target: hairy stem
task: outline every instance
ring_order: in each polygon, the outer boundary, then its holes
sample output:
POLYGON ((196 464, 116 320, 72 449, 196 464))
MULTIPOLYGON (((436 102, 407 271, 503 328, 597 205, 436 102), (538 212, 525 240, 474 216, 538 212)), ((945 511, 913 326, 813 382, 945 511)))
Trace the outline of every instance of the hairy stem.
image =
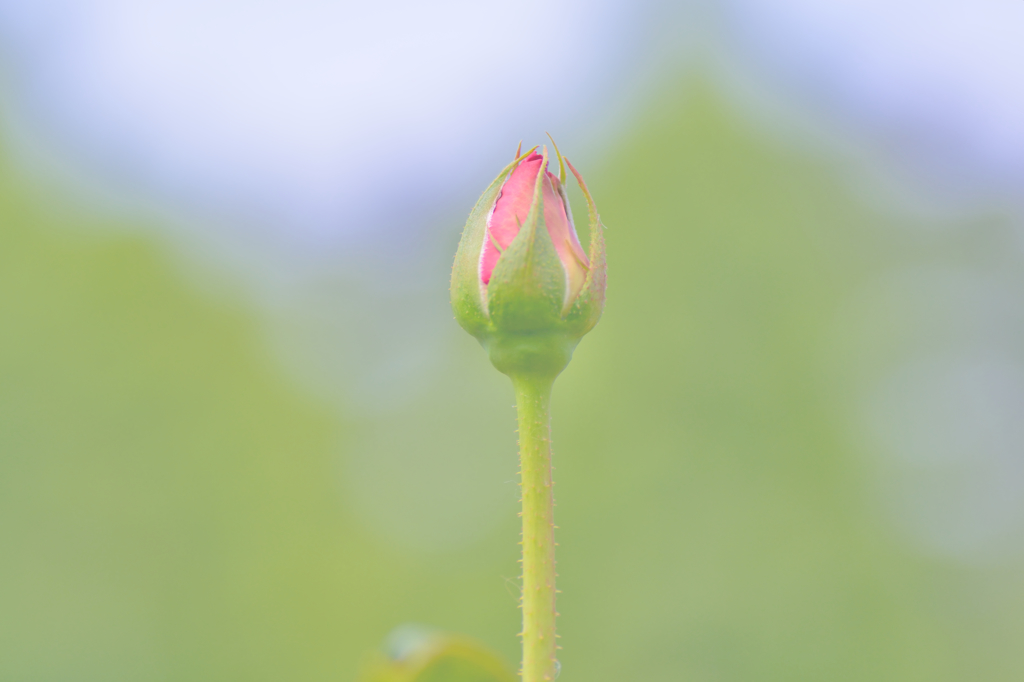
POLYGON ((532 377, 512 377, 516 395, 519 429, 522 505, 522 596, 523 626, 522 635, 523 649, 522 682, 551 682, 557 675, 555 620, 555 554, 551 465, 549 404, 553 379, 532 377))

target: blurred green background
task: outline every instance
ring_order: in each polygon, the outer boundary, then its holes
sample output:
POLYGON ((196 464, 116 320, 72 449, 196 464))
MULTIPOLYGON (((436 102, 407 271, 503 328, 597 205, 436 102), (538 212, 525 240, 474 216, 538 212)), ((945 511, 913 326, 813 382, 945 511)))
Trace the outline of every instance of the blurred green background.
MULTIPOLYGON (((839 164, 767 135, 700 77, 669 79, 604 157, 582 168, 608 227, 609 287, 607 311, 555 388, 554 416, 563 680, 736 681, 1024 680, 1024 575, 1018 555, 973 565, 921 552, 901 535, 882 508, 872 465, 860 455, 847 415, 872 349, 844 333, 838 314, 863 283, 897 263, 951 264, 995 258, 1013 239, 999 214, 957 219, 977 225, 973 231, 913 231, 929 220, 871 206, 851 190, 839 164)), ((299 386, 272 356, 258 312, 228 293, 214 293, 187 277, 173 249, 152 231, 68 207, 0 150, 0 681, 353 680, 363 657, 400 623, 419 623, 476 637, 512 661, 518 660, 516 447, 511 387, 453 320, 445 337, 443 369, 415 401, 374 414, 347 413, 299 386)), ((446 302, 449 260, 433 263, 423 286, 446 302)), ((438 232, 438 252, 454 252, 461 223, 438 232)))

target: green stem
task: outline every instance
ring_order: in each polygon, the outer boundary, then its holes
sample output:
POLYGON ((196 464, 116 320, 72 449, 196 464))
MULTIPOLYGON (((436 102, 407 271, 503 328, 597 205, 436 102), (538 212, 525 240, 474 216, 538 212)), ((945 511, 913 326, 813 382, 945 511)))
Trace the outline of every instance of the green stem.
POLYGON ((516 395, 519 429, 522 505, 522 569, 523 651, 522 682, 551 682, 557 674, 555 622, 555 554, 551 465, 549 408, 553 378, 512 377, 516 395))

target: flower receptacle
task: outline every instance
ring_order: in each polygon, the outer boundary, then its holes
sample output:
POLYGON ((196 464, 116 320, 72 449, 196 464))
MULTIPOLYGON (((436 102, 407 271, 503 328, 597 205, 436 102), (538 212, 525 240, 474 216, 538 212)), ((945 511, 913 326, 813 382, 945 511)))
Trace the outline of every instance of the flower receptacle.
POLYGON ((494 367, 504 374, 514 378, 530 378, 554 380, 567 366, 580 339, 556 333, 535 333, 533 334, 514 334, 496 335, 480 342, 486 350, 494 367))

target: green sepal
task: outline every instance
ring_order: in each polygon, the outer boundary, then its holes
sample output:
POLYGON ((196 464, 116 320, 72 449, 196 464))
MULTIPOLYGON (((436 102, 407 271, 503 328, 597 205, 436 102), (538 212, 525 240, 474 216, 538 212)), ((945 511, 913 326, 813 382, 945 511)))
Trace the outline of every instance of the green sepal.
POLYGON ((573 333, 581 337, 593 329, 601 317, 605 302, 606 279, 607 273, 605 244, 603 232, 604 228, 591 195, 580 174, 566 158, 565 162, 577 180, 587 202, 590 239, 588 256, 590 263, 582 290, 570 308, 566 320, 573 333))
MULTIPOLYGON (((500 334, 529 334, 556 330, 560 326, 562 305, 565 297, 566 283, 565 272, 544 222, 542 185, 546 174, 542 171, 537 176, 529 213, 512 242, 497 261, 487 288, 487 310, 495 331, 500 334)), ((547 154, 545 148, 542 169, 547 167, 547 154)))
POLYGON ((565 160, 557 146, 551 134, 546 132, 546 134, 551 141, 557 157, 559 161, 559 172, 558 179, 563 186, 566 180, 565 164, 565 160))
POLYGON ((479 276, 480 258, 487 232, 487 221, 497 200, 504 182, 524 156, 517 155, 516 159, 504 169, 485 190, 471 212, 461 237, 452 272, 450 293, 452 309, 459 324, 472 335, 479 337, 487 332, 488 324, 487 313, 479 276))

